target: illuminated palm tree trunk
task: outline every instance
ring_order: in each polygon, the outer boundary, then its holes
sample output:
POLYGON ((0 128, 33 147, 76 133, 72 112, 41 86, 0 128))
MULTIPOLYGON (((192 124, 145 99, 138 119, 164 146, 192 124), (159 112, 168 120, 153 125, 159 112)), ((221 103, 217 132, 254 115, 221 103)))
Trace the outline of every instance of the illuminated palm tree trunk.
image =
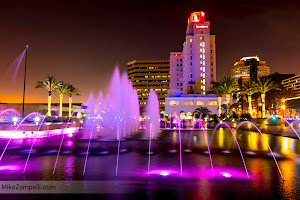
POLYGON ((60 94, 60 104, 59 117, 62 117, 62 108, 63 98, 63 94, 60 94))
POLYGON ((228 118, 230 114, 229 113, 229 108, 230 98, 230 94, 226 94, 227 106, 227 116, 228 118))
POLYGON ((248 95, 248 99, 249 109, 250 116, 252 116, 252 99, 251 95, 248 95))
POLYGON ((221 97, 218 97, 218 102, 219 108, 218 106, 219 116, 221 116, 221 111, 222 113, 221 107, 222 101, 221 97))
POLYGON ((265 118, 266 117, 265 104, 265 94, 263 93, 261 94, 262 104, 262 118, 265 118))
POLYGON ((71 117, 71 116, 72 112, 71 114, 72 110, 72 97, 69 97, 69 117, 71 117))
POLYGON ((48 94, 48 116, 51 117, 51 112, 49 112, 51 109, 51 91, 49 91, 48 94))

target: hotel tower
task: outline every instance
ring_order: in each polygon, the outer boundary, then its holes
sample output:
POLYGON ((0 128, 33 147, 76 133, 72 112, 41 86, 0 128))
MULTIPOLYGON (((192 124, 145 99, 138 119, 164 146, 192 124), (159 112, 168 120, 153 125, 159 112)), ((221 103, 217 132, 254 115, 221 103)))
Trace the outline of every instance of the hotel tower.
POLYGON ((197 6, 190 15, 188 19, 188 23, 186 32, 186 36, 185 40, 183 44, 183 48, 182 52, 170 52, 170 86, 171 92, 175 90, 183 94, 204 94, 212 85, 211 83, 216 81, 216 63, 215 40, 215 35, 211 34, 210 29, 210 22, 205 20, 205 13, 197 6))

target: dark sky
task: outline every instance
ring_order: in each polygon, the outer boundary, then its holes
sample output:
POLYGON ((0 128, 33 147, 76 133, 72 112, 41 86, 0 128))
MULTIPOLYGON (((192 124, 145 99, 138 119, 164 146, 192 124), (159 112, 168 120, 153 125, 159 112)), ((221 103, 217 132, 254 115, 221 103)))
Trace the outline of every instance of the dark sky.
MULTIPOLYGON (((82 90, 82 96, 73 98, 75 102, 86 102, 91 91, 97 93, 101 90, 106 92, 114 68, 117 64, 122 71, 126 71, 126 63, 134 59, 152 59, 169 58, 169 51, 180 51, 184 40, 188 16, 195 6, 195 0, 186 0, 118 1, 87 0, 57 1, 4 1, 0 0, 0 65, 1 71, 0 102, 22 102, 22 86, 23 68, 21 67, 17 77, 17 81, 14 88, 10 82, 3 80, 5 72, 13 61, 23 50, 26 44, 29 44, 28 58, 28 72, 26 102, 47 102, 47 91, 43 89, 35 89, 35 83, 47 75, 54 75, 57 79, 72 83, 82 90)), ((208 0, 200 2, 200 6, 206 14, 206 20, 211 21, 211 30, 217 37, 217 78, 230 75, 230 70, 234 63, 244 56, 258 55, 262 59, 267 61, 272 73, 276 72, 300 74, 299 60, 300 46, 300 20, 299 1, 239 0, 226 0, 220 1, 208 0)), ((54 94, 52 102, 59 102, 58 94, 54 94)), ((64 102, 68 102, 66 97, 64 102)))

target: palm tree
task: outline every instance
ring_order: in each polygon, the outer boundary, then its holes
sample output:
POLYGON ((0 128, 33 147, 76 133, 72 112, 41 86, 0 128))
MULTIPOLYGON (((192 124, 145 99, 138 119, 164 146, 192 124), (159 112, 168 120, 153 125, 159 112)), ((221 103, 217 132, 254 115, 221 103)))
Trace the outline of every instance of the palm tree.
POLYGON ((197 108, 196 108, 193 113, 193 115, 196 115, 196 118, 199 118, 202 113, 202 117, 203 115, 204 117, 208 115, 208 114, 212 114, 212 113, 207 107, 203 107, 201 106, 197 108))
POLYGON ((59 84, 58 87, 54 90, 59 93, 60 97, 60 102, 59 113, 59 117, 62 117, 62 112, 63 96, 64 94, 68 94, 69 86, 70 85, 64 82, 60 82, 60 86, 59 84))
POLYGON ((48 116, 51 116, 51 112, 49 112, 51 109, 51 95, 52 91, 55 91, 56 89, 60 84, 61 83, 54 78, 56 77, 50 76, 48 75, 45 79, 41 81, 37 81, 36 89, 37 88, 46 88, 48 91, 48 116))
POLYGON ((255 81, 251 81, 251 80, 246 82, 242 85, 241 92, 241 93, 247 95, 248 97, 249 111, 251 117, 252 114, 252 95, 256 93, 257 93, 258 89, 257 87, 257 83, 255 81))
POLYGON ((69 117, 71 117, 72 113, 72 96, 76 95, 76 96, 80 95, 80 93, 79 89, 75 87, 71 84, 68 85, 68 90, 67 94, 69 95, 69 117))
POLYGON ((223 89, 220 87, 221 83, 220 82, 216 82, 207 93, 208 94, 213 94, 217 96, 218 98, 218 104, 219 116, 220 116, 222 111, 221 107, 222 103, 222 96, 225 94, 223 89))
POLYGON ((265 108, 265 97, 267 92, 271 90, 281 90, 281 88, 269 78, 267 77, 260 77, 262 78, 258 79, 257 84, 258 92, 262 93, 261 94, 262 104, 262 118, 265 118, 266 113, 265 108))
MULTIPOLYGON (((220 82, 220 88, 226 95, 227 105, 227 109, 229 109, 229 105, 231 96, 236 90, 238 86, 237 85, 235 79, 230 77, 223 77, 220 82)), ((228 115, 229 114, 229 110, 227 110, 228 115)))

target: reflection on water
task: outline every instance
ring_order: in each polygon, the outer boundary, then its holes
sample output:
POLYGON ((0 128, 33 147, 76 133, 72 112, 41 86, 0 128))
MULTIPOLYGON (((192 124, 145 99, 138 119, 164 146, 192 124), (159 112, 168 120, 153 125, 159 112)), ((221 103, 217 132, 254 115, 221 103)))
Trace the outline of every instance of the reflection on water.
POLYGON ((66 180, 70 181, 74 180, 75 164, 75 159, 74 155, 70 155, 66 160, 65 165, 65 174, 66 180))
POLYGON ((281 148, 281 153, 286 154, 291 154, 290 145, 291 147, 291 138, 283 137, 280 138, 281 148))
POLYGON ((258 141, 259 137, 258 133, 254 132, 252 132, 248 134, 248 146, 249 150, 256 151, 259 149, 258 146, 258 141))
POLYGON ((219 147, 224 148, 224 133, 223 128, 221 128, 217 136, 214 137, 217 137, 218 141, 218 143, 219 147))
POLYGON ((263 134, 264 138, 263 140, 262 138, 262 143, 261 147, 262 145, 262 150, 265 151, 269 151, 268 145, 270 141, 270 135, 268 134, 263 134))
MULTIPOLYGON (((264 134, 265 139, 258 133, 250 131, 239 130, 236 134, 248 168, 251 182, 248 182, 243 166, 240 155, 231 132, 226 128, 220 128, 216 132, 212 139, 212 131, 206 131, 209 138, 214 168, 217 182, 212 181, 212 173, 204 135, 202 131, 182 131, 182 140, 183 150, 187 147, 193 151, 190 153, 185 152, 182 156, 183 162, 183 171, 184 179, 196 179, 197 184, 218 184, 223 181, 226 189, 240 186, 240 180, 245 181, 251 189, 251 194, 263 193, 267 196, 270 189, 279 192, 286 198, 291 198, 296 196, 299 192, 300 187, 299 178, 299 168, 300 164, 298 155, 300 151, 300 140, 291 138, 264 134), (280 189, 281 179, 280 174, 273 159, 270 155, 268 146, 265 141, 269 143, 271 148, 275 154, 285 180, 281 189, 280 189), (233 180, 238 180, 234 186, 231 185, 233 180), (230 152, 224 153, 227 148, 231 148, 230 152), (255 151, 255 154, 249 154, 250 151, 255 151)), ((162 131, 161 139, 152 141, 152 146, 151 150, 155 153, 151 156, 151 163, 150 168, 157 171, 168 170, 177 172, 173 175, 162 177, 164 182, 158 184, 165 184, 169 179, 171 183, 173 177, 179 178, 179 160, 178 131, 171 130, 169 131, 162 131), (172 154, 168 151, 173 149, 177 149, 172 154)), ((88 167, 84 179, 89 180, 114 180, 115 176, 116 155, 117 143, 113 141, 95 141, 91 143, 91 154, 88 161, 88 167), (106 151, 107 153, 99 154, 106 151)), ((122 141, 121 147, 129 151, 120 153, 120 173, 122 179, 143 178, 147 176, 147 169, 148 155, 144 153, 148 151, 148 141, 142 141, 138 139, 129 139, 122 141)), ((84 158, 81 153, 86 151, 88 141, 70 138, 63 144, 62 151, 67 150, 72 153, 61 155, 59 158, 55 179, 73 181, 83 179, 82 173, 84 158)), ((40 146, 36 145, 37 153, 29 161, 29 169, 25 176, 30 177, 37 177, 46 180, 52 179, 52 172, 54 165, 56 154, 38 154, 44 152, 51 152, 51 150, 56 150, 61 138, 48 138, 42 140, 40 146), (43 146, 47 144, 47 148, 43 146)), ((1 162, 0 167, 4 165, 12 165, 18 162, 22 163, 21 168, 24 166, 27 155, 21 154, 22 151, 28 149, 28 146, 23 145, 22 149, 9 150, 1 162)), ((199 193, 196 192, 197 196, 209 199, 215 197, 212 187, 200 187, 199 193)), ((0 174, 0 181, 5 175, 4 170, 9 170, 5 167, 0 174)), ((5 144, 5 139, 3 143, 0 140, 1 149, 5 144)), ((20 145, 18 141, 12 145, 20 145)), ((19 170, 14 173, 19 173, 19 170)))

